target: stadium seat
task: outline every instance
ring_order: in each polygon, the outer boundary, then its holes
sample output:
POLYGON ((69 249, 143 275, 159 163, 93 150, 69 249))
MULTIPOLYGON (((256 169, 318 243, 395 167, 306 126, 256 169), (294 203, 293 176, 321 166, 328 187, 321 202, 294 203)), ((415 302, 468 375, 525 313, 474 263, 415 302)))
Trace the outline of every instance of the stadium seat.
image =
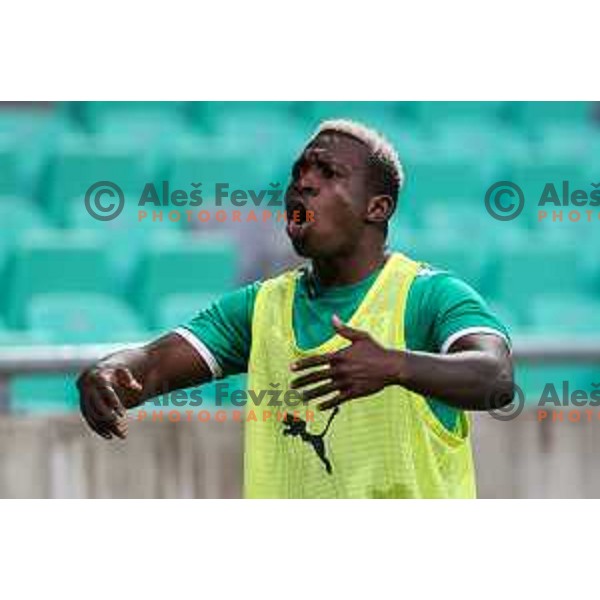
POLYGON ((29 301, 26 308, 25 325, 30 331, 43 332, 45 337, 53 343, 65 344, 88 343, 104 343, 140 341, 146 338, 146 331, 137 317, 121 299, 106 294, 84 293, 53 293, 51 294, 38 294, 29 301))
POLYGON ((554 292, 533 297, 530 306, 530 319, 532 332, 539 334, 562 335, 589 335, 596 336, 600 335, 600 302, 595 295, 572 294, 567 291, 561 293, 556 289, 554 292))
POLYGON ((176 240, 154 240, 146 250, 139 264, 137 273, 132 282, 131 294, 153 327, 162 327, 158 317, 161 299, 167 296, 180 293, 193 294, 218 294, 231 290, 237 279, 238 263, 236 247, 229 237, 211 236, 199 240, 180 242, 176 240))
POLYGON ((451 161, 453 157, 462 157, 475 159, 488 178, 493 181, 493 170, 508 161, 514 161, 516 156, 523 160, 531 156, 532 148, 531 141, 520 129, 502 125, 494 121, 468 121, 442 120, 432 128, 430 154, 432 149, 439 155, 451 161))
MULTIPOLYGON (((25 312, 25 325, 27 329, 19 334, 26 343, 64 344, 135 342, 143 342, 148 338, 148 334, 140 324, 137 318, 123 302, 113 297, 100 294, 72 293, 70 294, 42 294, 35 296, 28 302, 25 312)), ((15 377, 11 382, 10 388, 11 398, 11 410, 16 413, 45 413, 70 412, 78 409, 78 396, 75 384, 76 373, 70 374, 22 376, 15 377)))
POLYGON ((249 151, 256 160, 266 155, 272 160, 277 157, 289 160, 298 152, 303 142, 312 131, 293 115, 294 103, 278 102, 247 102, 203 103, 190 103, 192 120, 197 127, 197 131, 219 141, 226 148, 249 151))
MULTIPOLYGON (((529 322, 528 333, 538 336, 546 336, 554 338, 586 338, 597 339, 600 334, 600 304, 595 297, 573 294, 566 291, 563 295, 556 290, 549 293, 533 297, 529 305, 529 322)), ((515 371, 516 381, 526 392, 531 403, 538 402, 546 384, 552 383, 560 397, 562 393, 562 381, 568 381, 570 390, 580 389, 589 394, 592 389, 591 384, 598 380, 596 367, 588 364, 560 363, 548 364, 527 364, 517 363, 515 371)), ((548 408, 555 408, 552 404, 548 404, 548 408)))
POLYGON ((484 198, 474 198, 460 202, 430 202, 420 210, 420 222, 425 229, 441 232, 446 236, 455 238, 458 244, 468 238, 479 246, 488 245, 499 237, 506 239, 517 239, 526 235, 526 228, 522 225, 525 221, 517 219, 513 222, 501 222, 491 217, 485 208, 484 198))
POLYGON ((251 189, 257 191, 268 188, 273 168, 270 158, 263 157, 227 147, 224 142, 208 144, 204 141, 190 137, 180 140, 172 157, 167 176, 171 190, 182 189, 189 195, 196 189, 201 190, 202 205, 186 207, 195 211, 205 209, 210 210, 215 208, 216 184, 228 184, 228 187, 223 189, 221 206, 225 209, 232 207, 230 200, 231 193, 236 189, 246 190, 251 189), (191 185, 199 183, 203 184, 196 188, 191 185))
POLYGON ((170 237, 183 235, 184 229, 191 226, 186 220, 186 215, 182 214, 181 220, 172 220, 168 217, 172 207, 157 207, 155 211, 153 205, 139 207, 140 191, 124 191, 125 203, 123 210, 117 218, 109 221, 101 221, 91 218, 83 202, 77 198, 71 202, 67 220, 68 227, 82 232, 89 231, 101 240, 105 248, 112 272, 119 288, 122 288, 135 269, 144 248, 156 237, 170 237))
POLYGON ((502 102, 452 101, 426 101, 415 103, 416 118, 427 126, 435 126, 445 121, 458 121, 476 123, 488 121, 494 121, 502 117, 504 106, 502 102))
POLYGON ((562 122, 575 124, 590 121, 592 117, 593 108, 591 102, 555 101, 544 101, 542 102, 517 102, 511 103, 510 109, 511 117, 514 122, 525 128, 531 128, 535 127, 540 123, 562 122))
MULTIPOLYGON (((74 388, 72 384, 72 379, 61 375, 49 375, 41 374, 32 376, 22 375, 11 377, 9 387, 10 412, 17 414, 31 414, 67 412, 74 410, 76 406, 74 388)), ((0 328, 0 349, 13 349, 17 347, 31 347, 41 344, 49 343, 48 339, 44 338, 42 333, 38 331, 13 330, 0 328)))
POLYGON ((553 122, 548 123, 544 122, 536 126, 533 135, 535 142, 536 151, 541 160, 547 162, 566 160, 571 161, 577 161, 581 164, 590 164, 597 167, 599 163, 600 145, 600 127, 595 123, 589 122, 575 123, 553 122))
POLYGON ((574 206, 562 206, 563 188, 563 182, 567 180, 569 187, 569 193, 577 189, 591 191, 587 167, 577 160, 565 160, 559 161, 528 160, 524 162, 515 164, 511 167, 509 179, 521 188, 524 195, 527 208, 521 216, 533 227, 550 228, 555 230, 560 227, 551 222, 553 211, 562 212, 564 221, 568 224, 568 214, 574 206), (547 201, 542 205, 539 204, 546 191, 547 184, 552 184, 562 205, 558 205, 547 201), (549 217, 540 221, 538 217, 538 211, 546 211, 549 217))
POLYGON ((3 271, 3 269, 17 239, 27 230, 43 228, 46 224, 44 215, 36 204, 26 198, 10 196, 0 196, 0 275, 3 271))
POLYGON ((217 294, 195 293, 197 294, 170 294, 165 296, 160 300, 158 309, 157 324, 159 328, 168 330, 186 323, 198 312, 207 308, 214 301, 220 296, 217 294))
POLYGON ((139 125, 143 128, 159 126, 165 121, 177 119, 183 112, 183 102, 115 101, 90 101, 88 102, 68 102, 63 105, 66 113, 76 122, 87 131, 93 133, 100 133, 106 129, 119 124, 127 128, 133 125, 134 129, 139 125))
POLYGON ((10 143, 5 141, 0 138, 0 195, 10 195, 14 196, 19 194, 21 190, 21 183, 19 175, 19 166, 17 153, 17 149, 10 143))
POLYGON ((8 264, 6 284, 5 309, 9 325, 16 327, 23 326, 24 310, 30 297, 40 293, 63 292, 93 292, 102 293, 111 288, 111 280, 108 273, 105 251, 99 239, 88 232, 68 232, 52 230, 27 231, 16 245, 14 253, 8 264))
POLYGON ((414 232, 409 243, 410 247, 406 249, 409 255, 415 259, 430 264, 433 268, 448 270, 475 287, 479 291, 485 290, 489 285, 489 267, 490 257, 487 246, 483 245, 475 252, 468 246, 453 237, 441 232, 424 230, 414 232))
POLYGON ((409 184, 413 188, 406 193, 416 199, 416 206, 422 211, 426 211, 432 203, 457 202, 483 199, 489 183, 477 162, 472 160, 463 160, 459 158, 451 161, 433 157, 428 161, 414 163, 409 173, 409 184))
POLYGON ((499 301, 507 303, 522 312, 528 312, 531 300, 534 296, 555 291, 559 287, 572 293, 584 293, 591 285, 584 267, 581 262, 581 252, 577 246, 565 243, 551 243, 547 237, 542 235, 534 235, 523 241, 500 245, 493 269, 493 296, 499 301))
POLYGON ((106 181, 113 182, 123 190, 143 190, 148 174, 140 149, 133 146, 125 147, 122 142, 76 137, 62 140, 57 148, 50 157, 43 173, 39 195, 52 218, 59 224, 64 224, 73 199, 78 199, 83 203, 86 192, 95 182, 106 181))
POLYGON ((385 102, 369 101, 322 101, 320 102, 308 102, 303 104, 302 111, 309 126, 315 128, 322 120, 341 119, 348 119, 357 121, 386 133, 387 128, 400 118, 398 103, 389 101, 385 102))

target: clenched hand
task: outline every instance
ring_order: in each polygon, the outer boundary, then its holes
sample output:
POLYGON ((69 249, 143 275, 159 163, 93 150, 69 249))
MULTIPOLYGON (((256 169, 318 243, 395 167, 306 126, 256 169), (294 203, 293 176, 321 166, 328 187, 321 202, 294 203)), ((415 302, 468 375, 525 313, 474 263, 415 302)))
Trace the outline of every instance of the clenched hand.
POLYGON ((129 369, 122 367, 108 367, 95 367, 83 373, 77 383, 80 394, 80 408, 84 418, 92 430, 106 439, 112 439, 113 435, 123 439, 127 436, 128 428, 126 413, 126 408, 138 404, 142 391, 142 386, 134 377, 129 369))

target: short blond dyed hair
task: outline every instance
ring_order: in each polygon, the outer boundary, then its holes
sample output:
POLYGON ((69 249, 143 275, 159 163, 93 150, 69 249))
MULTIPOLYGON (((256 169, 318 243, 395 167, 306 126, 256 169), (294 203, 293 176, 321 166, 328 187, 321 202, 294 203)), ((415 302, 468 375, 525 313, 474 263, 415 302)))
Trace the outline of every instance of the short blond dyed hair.
POLYGON ((395 148, 383 135, 376 130, 361 123, 347 119, 334 119, 321 122, 310 139, 309 144, 313 142, 319 135, 328 132, 339 133, 354 138, 367 147, 370 153, 370 162, 379 164, 383 178, 390 178, 389 186, 397 192, 391 194, 395 205, 397 202, 397 198, 405 183, 405 174, 403 166, 395 148))
POLYGON ((394 212, 398 204, 398 197, 404 186, 405 179, 404 168, 396 150, 391 142, 383 135, 376 130, 361 123, 347 119, 331 119, 320 123, 308 142, 310 145, 321 133, 341 133, 357 140, 367 147, 369 151, 369 163, 373 171, 370 183, 376 188, 377 193, 389 195, 394 203, 393 210, 394 212))

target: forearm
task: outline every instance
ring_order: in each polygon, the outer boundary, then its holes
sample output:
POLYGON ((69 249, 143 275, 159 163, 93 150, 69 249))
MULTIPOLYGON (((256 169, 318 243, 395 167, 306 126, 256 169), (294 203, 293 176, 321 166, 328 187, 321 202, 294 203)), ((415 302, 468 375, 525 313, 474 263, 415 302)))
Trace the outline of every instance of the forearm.
POLYGON ((443 355, 409 351, 393 352, 398 368, 398 374, 395 383, 420 394, 437 398, 456 408, 464 410, 488 410, 506 405, 513 399, 514 389, 511 360, 487 352, 472 350, 443 355))
POLYGON ((134 395, 130 394, 122 394, 121 398, 126 408, 132 408, 159 394, 165 394, 180 389, 202 384, 210 381, 212 375, 206 363, 190 348, 188 344, 175 334, 169 334, 146 345, 116 352, 103 358, 90 368, 83 376, 90 372, 108 370, 125 369, 131 372, 134 378, 141 386, 141 392, 134 395))

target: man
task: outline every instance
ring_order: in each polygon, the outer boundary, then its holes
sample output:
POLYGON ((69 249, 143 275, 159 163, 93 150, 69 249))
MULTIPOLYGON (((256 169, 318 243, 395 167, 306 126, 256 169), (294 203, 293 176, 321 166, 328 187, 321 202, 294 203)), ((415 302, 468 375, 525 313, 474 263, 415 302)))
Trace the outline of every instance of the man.
POLYGON ((182 327, 142 348, 119 352, 101 361, 80 376, 81 410, 90 427, 104 438, 127 436, 126 410, 159 393, 200 384, 211 379, 248 371, 248 389, 300 390, 303 402, 294 417, 263 419, 267 406, 251 406, 261 414, 245 426, 245 494, 250 497, 474 497, 475 481, 466 411, 488 409, 510 403, 514 391, 508 334, 475 291, 455 277, 385 250, 387 227, 403 183, 403 170, 394 149, 376 132, 349 121, 324 122, 293 166, 291 182, 286 194, 286 209, 290 216, 286 228, 296 253, 310 260, 310 268, 292 271, 227 295, 182 327))

